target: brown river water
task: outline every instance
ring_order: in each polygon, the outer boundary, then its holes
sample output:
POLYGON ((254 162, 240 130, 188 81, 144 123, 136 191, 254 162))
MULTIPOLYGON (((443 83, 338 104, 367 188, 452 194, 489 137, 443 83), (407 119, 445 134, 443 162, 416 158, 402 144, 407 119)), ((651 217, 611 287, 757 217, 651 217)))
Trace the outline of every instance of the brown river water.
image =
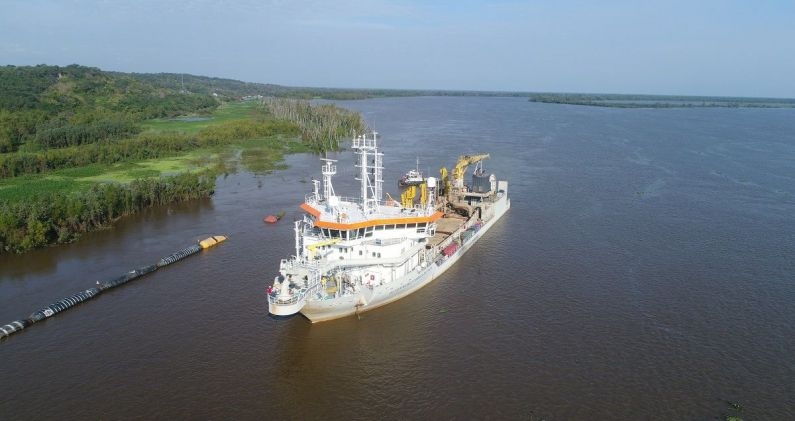
MULTIPOLYGON (((23 317, 56 300, 146 264, 212 234, 227 234, 230 240, 38 324, 0 343, 0 419, 545 419, 710 420, 730 413, 726 401, 742 403, 746 420, 795 420, 795 110, 713 109, 652 110, 598 108, 530 103, 519 98, 449 98, 425 97, 342 102, 343 106, 361 111, 382 136, 387 181, 414 166, 417 156, 423 171, 453 164, 458 153, 491 152, 485 168, 509 180, 513 209, 446 274, 411 296, 361 316, 312 325, 304 317, 269 318, 264 293, 282 258, 294 252, 291 221, 301 216, 298 207, 319 172, 319 157, 307 154, 287 156, 288 169, 261 176, 242 171, 220 178, 212 199, 156 208, 119 221, 113 228, 89 234, 76 243, 14 256, 0 256, 0 325, 23 317), (285 210, 285 222, 263 225, 263 216, 285 210)), ((342 153, 335 185, 338 194, 351 195, 356 191, 351 155, 342 153)))

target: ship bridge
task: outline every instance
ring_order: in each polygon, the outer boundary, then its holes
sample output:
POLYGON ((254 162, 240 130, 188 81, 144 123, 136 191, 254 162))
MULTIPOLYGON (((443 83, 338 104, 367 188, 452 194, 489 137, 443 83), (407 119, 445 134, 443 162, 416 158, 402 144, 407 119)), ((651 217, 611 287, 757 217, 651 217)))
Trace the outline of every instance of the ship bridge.
POLYGON ((377 133, 373 132, 371 137, 364 135, 355 137, 352 142, 352 147, 358 156, 358 162, 355 166, 360 170, 357 178, 360 182, 361 198, 343 198, 335 194, 331 178, 336 174, 336 160, 323 158, 324 164, 322 168, 323 186, 321 195, 318 181, 313 180, 314 192, 305 198, 305 202, 300 207, 311 216, 311 222, 314 227, 345 231, 377 226, 416 225, 428 225, 442 217, 444 213, 435 211, 432 198, 421 205, 409 207, 399 204, 393 200, 383 201, 382 153, 377 148, 377 133))
POLYGON ((432 207, 417 206, 412 208, 405 208, 393 202, 380 202, 365 211, 360 202, 350 198, 335 197, 333 206, 319 199, 314 195, 309 195, 300 207, 311 216, 315 227, 343 230, 350 230, 381 225, 412 224, 429 223, 434 222, 443 216, 442 212, 435 211, 432 207))

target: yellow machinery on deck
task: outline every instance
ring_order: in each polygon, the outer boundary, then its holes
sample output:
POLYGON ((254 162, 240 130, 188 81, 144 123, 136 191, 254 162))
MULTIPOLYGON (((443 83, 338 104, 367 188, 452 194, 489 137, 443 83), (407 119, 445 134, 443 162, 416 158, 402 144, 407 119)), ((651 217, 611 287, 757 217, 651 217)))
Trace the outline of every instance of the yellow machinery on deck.
POLYGON ((446 196, 449 195, 451 186, 450 183, 448 175, 448 171, 446 167, 442 167, 440 170, 441 179, 442 183, 442 191, 440 192, 440 196, 442 195, 446 196))
POLYGON ((442 167, 440 170, 441 178, 443 185, 443 194, 449 198, 453 188, 459 190, 464 187, 464 183, 463 179, 469 165, 476 163, 489 158, 490 154, 478 154, 476 155, 461 155, 456 165, 448 177, 448 171, 446 167, 442 167))
POLYGON ((414 185, 406 187, 401 195, 401 205, 405 208, 412 208, 414 205, 414 200, 417 196, 417 189, 419 186, 420 194, 420 202, 423 207, 427 204, 428 200, 428 191, 427 182, 423 182, 418 185, 414 185))
POLYGON ((463 188, 463 179, 467 169, 470 164, 473 164, 489 158, 491 156, 488 154, 479 154, 477 155, 463 155, 459 157, 459 160, 455 167, 452 171, 453 182, 453 186, 457 188, 463 188))
POLYGON ((311 245, 307 246, 307 248, 310 252, 312 259, 313 257, 314 259, 317 248, 324 246, 336 244, 342 240, 338 238, 334 238, 329 240, 318 242, 311 245))

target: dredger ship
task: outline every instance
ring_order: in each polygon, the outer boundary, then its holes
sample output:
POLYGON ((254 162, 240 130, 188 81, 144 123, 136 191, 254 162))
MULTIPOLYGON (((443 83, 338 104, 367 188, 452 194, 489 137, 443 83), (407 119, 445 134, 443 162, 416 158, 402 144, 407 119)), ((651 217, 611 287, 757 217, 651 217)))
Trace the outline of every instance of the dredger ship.
POLYGON ((483 162, 489 154, 461 156, 449 175, 446 168, 441 169, 439 178, 411 174, 412 178, 422 180, 404 186, 398 202, 389 195, 383 199, 383 155, 378 148, 378 134, 374 133, 357 136, 352 140, 352 148, 357 155, 357 180, 361 182, 359 199, 335 195, 332 179, 336 172, 336 160, 322 159, 322 191, 319 180, 313 180, 313 191, 300 206, 305 213, 303 219, 295 222, 295 255, 280 262, 279 274, 268 289, 269 313, 278 316, 287 316, 300 312, 314 323, 358 314, 391 303, 423 287, 446 271, 511 208, 507 182, 485 172, 483 162), (464 181, 468 166, 475 164, 470 183, 464 181))

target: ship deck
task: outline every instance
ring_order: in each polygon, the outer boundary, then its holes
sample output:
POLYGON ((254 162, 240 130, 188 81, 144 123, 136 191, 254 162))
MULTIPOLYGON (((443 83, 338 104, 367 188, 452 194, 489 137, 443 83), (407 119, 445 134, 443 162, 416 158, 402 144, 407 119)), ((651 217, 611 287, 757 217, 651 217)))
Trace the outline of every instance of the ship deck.
POLYGON ((437 220, 437 225, 435 235, 428 241, 430 245, 434 247, 441 243, 453 233, 461 227, 465 221, 465 218, 452 215, 448 215, 437 220))

